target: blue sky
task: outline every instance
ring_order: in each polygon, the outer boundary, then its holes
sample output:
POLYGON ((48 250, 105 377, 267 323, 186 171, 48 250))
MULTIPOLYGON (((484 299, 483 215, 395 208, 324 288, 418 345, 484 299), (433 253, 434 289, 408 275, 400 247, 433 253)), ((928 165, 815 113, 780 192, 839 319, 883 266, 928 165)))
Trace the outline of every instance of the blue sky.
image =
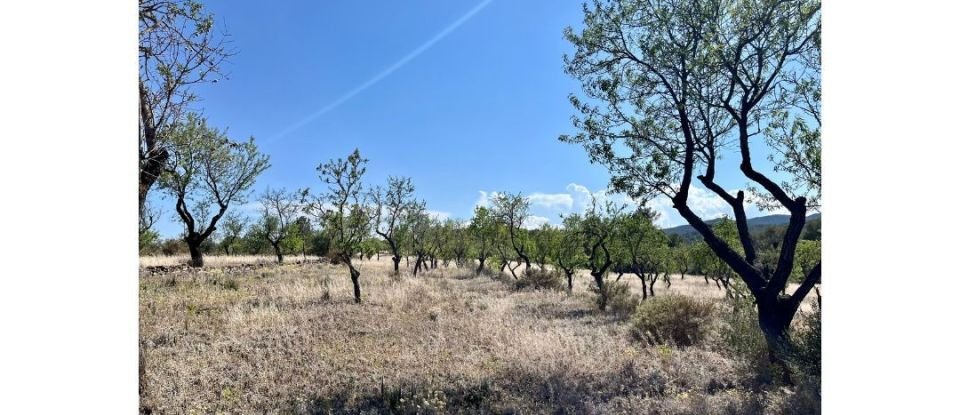
MULTIPOLYGON (((366 184, 384 184, 388 175, 412 176, 418 197, 427 200, 428 208, 440 215, 468 219, 475 205, 495 191, 520 192, 532 196, 532 224, 542 222, 559 223, 559 214, 583 209, 591 193, 605 189, 609 177, 604 167, 590 164, 582 147, 558 142, 558 135, 575 132, 569 119, 574 113, 567 94, 580 91, 579 83, 563 72, 562 56, 573 51, 561 33, 566 26, 581 27, 581 2, 548 0, 505 1, 456 0, 360 1, 288 1, 273 3, 208 0, 205 4, 217 16, 217 24, 226 28, 236 54, 224 66, 230 79, 196 88, 203 111, 212 125, 227 129, 235 140, 254 136, 264 153, 270 154, 272 167, 259 178, 253 196, 266 187, 320 188, 314 167, 330 158, 343 157, 356 147, 369 160, 366 184)), ((171 202, 154 189, 152 200, 165 214, 157 229, 166 237, 176 236, 181 229, 171 202)), ((705 216, 714 217, 726 210, 722 202, 705 193, 693 202, 705 216)), ((661 226, 672 226, 686 223, 661 200, 661 226)), ((718 181, 735 187, 743 180, 721 176, 718 181)), ((252 204, 236 208, 253 216, 257 213, 252 204)))

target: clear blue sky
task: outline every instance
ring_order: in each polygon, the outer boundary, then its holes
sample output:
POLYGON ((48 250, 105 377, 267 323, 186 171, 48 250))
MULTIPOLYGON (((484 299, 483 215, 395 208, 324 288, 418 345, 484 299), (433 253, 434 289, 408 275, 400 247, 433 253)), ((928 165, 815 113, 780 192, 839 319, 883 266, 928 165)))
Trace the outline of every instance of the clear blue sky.
MULTIPOLYGON (((574 112, 567 95, 581 90, 578 82, 563 73, 562 55, 573 52, 562 33, 565 26, 581 27, 581 2, 552 0, 494 1, 469 0, 347 1, 288 1, 273 3, 208 0, 205 4, 217 16, 217 25, 227 30, 236 53, 224 66, 230 79, 197 88, 201 106, 211 125, 226 127, 235 140, 254 136, 273 164, 259 179, 252 195, 267 187, 320 188, 314 167, 330 158, 344 157, 356 147, 369 160, 366 184, 382 184, 388 175, 412 176, 418 197, 425 199, 431 210, 467 219, 484 191, 537 193, 531 214, 558 224, 560 213, 579 210, 585 199, 578 185, 595 192, 605 188, 609 176, 603 167, 589 164, 582 147, 558 142, 558 135, 575 132, 569 119, 574 112)), ((181 230, 170 200, 155 200, 165 214, 157 229, 166 237, 176 236, 181 230)), ((704 199, 703 213, 716 217, 716 200, 704 199)), ((685 223, 674 213, 660 221, 665 227, 685 223)), ((239 209, 255 215, 256 211, 248 205, 239 209)), ((729 185, 743 185, 739 178, 729 185)))

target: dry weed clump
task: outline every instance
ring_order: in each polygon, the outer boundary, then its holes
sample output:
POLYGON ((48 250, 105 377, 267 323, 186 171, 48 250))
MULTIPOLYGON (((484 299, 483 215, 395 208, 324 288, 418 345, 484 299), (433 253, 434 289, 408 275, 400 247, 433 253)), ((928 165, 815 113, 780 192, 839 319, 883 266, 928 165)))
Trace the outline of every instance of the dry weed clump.
POLYGON ((631 340, 630 324, 596 309, 585 281, 579 281, 571 294, 550 290, 515 290, 513 284, 476 274, 472 267, 431 270, 415 277, 404 267, 399 278, 392 277, 392 262, 388 259, 361 262, 364 303, 353 304, 351 283, 344 267, 322 264, 272 266, 249 271, 189 270, 163 275, 141 274, 140 309, 140 340, 144 363, 142 406, 154 413, 617 413, 748 413, 755 407, 764 413, 780 413, 791 398, 780 391, 754 392, 744 387, 748 380, 737 369, 737 361, 720 352, 696 345, 681 349, 640 345, 631 340))
POLYGON ((680 347, 687 347, 700 343, 706 336, 713 313, 714 303, 711 301, 676 295, 662 295, 649 298, 640 305, 632 322, 631 333, 636 340, 652 345, 668 344, 680 347))
POLYGON ((550 290, 561 291, 566 289, 564 282, 564 277, 561 271, 535 268, 531 268, 524 273, 519 279, 515 281, 515 288, 518 290, 530 289, 535 290, 550 290))

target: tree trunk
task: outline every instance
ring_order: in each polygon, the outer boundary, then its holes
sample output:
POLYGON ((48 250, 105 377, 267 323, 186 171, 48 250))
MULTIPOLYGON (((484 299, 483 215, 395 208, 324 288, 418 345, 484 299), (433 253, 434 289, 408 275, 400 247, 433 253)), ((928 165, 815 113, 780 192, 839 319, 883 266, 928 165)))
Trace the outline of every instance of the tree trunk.
POLYGON ((646 300, 648 296, 647 294, 647 290, 648 290, 645 277, 642 275, 638 275, 639 279, 641 280, 642 286, 642 301, 646 300))
POLYGON ((359 281, 360 273, 357 269, 353 267, 352 263, 348 259, 347 264, 349 270, 352 283, 353 284, 354 298, 355 303, 360 304, 361 302, 361 294, 360 285, 359 281))
POLYGON ((564 269, 567 278, 568 286, 568 292, 572 292, 573 286, 573 276, 574 272, 572 269, 568 271, 564 269))
POLYGON ((271 240, 271 245, 273 246, 275 254, 277 258, 278 264, 282 264, 283 262, 283 258, 282 251, 280 247, 279 243, 273 243, 271 240))
POLYGON ((781 381, 787 384, 792 384, 786 362, 786 357, 788 356, 790 344, 786 333, 796 313, 791 311, 786 301, 776 297, 757 302, 759 324, 765 338, 768 349, 768 358, 771 365, 778 369, 782 377, 781 381))
POLYGON ((485 257, 480 257, 478 258, 479 262, 479 265, 477 269, 476 270, 476 274, 479 275, 481 274, 485 266, 485 257))
POLYGON ((394 269, 395 274, 399 275, 399 266, 401 259, 399 256, 394 255, 392 258, 394 269))
POLYGON ((508 268, 511 274, 515 280, 518 280, 519 279, 515 272, 516 269, 520 267, 520 265, 522 265, 519 261, 516 266, 508 266, 508 268))
POLYGON ((591 273, 598 287, 599 299, 599 303, 598 303, 600 311, 605 311, 607 306, 607 293, 604 287, 603 273, 591 273))
POLYGON ((186 242, 187 242, 191 258, 190 267, 203 267, 203 258, 202 253, 200 250, 200 242, 198 242, 193 238, 187 238, 186 242))

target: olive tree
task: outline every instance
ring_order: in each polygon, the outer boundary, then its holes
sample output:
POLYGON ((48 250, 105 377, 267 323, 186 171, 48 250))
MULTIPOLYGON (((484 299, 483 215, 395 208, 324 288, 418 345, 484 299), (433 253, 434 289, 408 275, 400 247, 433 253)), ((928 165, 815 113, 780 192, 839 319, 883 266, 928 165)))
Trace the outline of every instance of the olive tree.
POLYGON ((191 89, 195 85, 221 78, 220 63, 231 54, 225 45, 223 33, 214 32, 214 19, 197 0, 139 0, 139 11, 139 205, 141 218, 145 218, 145 205, 148 193, 167 167, 171 157, 171 137, 176 124, 182 122, 187 114, 188 106, 198 99, 191 89))
POLYGON ((252 138, 245 142, 232 142, 224 133, 207 125, 206 120, 190 114, 186 121, 170 128, 169 137, 172 159, 161 177, 161 185, 176 201, 176 211, 184 226, 184 240, 187 244, 191 255, 191 267, 203 267, 203 259, 200 245, 216 230, 216 226, 231 204, 245 202, 248 191, 259 174, 269 167, 268 157, 259 152, 252 138))
POLYGON ((817 206, 820 182, 819 96, 820 6, 819 0, 675 1, 596 1, 584 10, 584 28, 579 34, 568 28, 565 34, 577 50, 565 58, 566 72, 581 81, 586 99, 571 95, 571 101, 579 113, 573 122, 579 133, 560 137, 561 141, 582 144, 592 160, 608 167, 613 188, 641 200, 659 195, 667 197, 681 216, 701 235, 709 248, 738 275, 756 301, 759 325, 765 335, 771 362, 782 366, 788 330, 801 301, 820 279, 821 265, 812 267, 796 291, 790 296, 781 295, 793 270, 796 248, 809 208, 817 206), (780 207, 789 212, 790 220, 782 241, 777 266, 769 273, 757 266, 757 256, 746 221, 744 190, 732 190, 715 181, 719 158, 727 154, 735 159, 742 175, 768 207, 780 207), (690 193, 695 180, 725 201, 732 208, 742 254, 716 235, 690 204, 690 193), (755 153, 773 153, 771 171, 762 172, 754 162, 755 153))
POLYGON ((362 249, 362 243, 370 233, 373 216, 363 189, 362 178, 366 171, 367 159, 362 158, 358 150, 354 150, 346 159, 339 158, 320 164, 317 168, 320 180, 327 185, 326 189, 316 196, 311 196, 308 188, 301 191, 302 199, 310 201, 305 205, 305 211, 316 218, 324 231, 328 235, 330 244, 328 252, 334 260, 347 266, 353 287, 355 303, 361 303, 360 271, 353 265, 353 257, 362 249))

